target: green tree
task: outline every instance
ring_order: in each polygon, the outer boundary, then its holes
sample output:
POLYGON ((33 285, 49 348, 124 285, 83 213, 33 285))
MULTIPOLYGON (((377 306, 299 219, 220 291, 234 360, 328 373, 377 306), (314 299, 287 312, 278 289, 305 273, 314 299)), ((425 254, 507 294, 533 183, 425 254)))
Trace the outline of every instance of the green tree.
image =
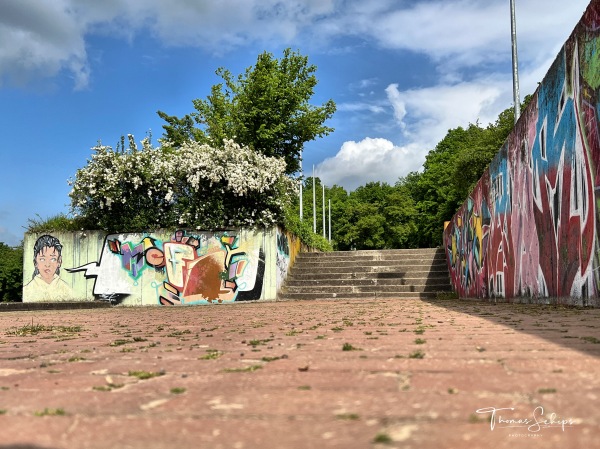
POLYGON ((308 63, 308 58, 287 48, 279 61, 271 53, 265 52, 259 55, 255 66, 247 68, 245 73, 234 77, 227 69, 219 68, 216 72, 225 82, 213 86, 207 98, 193 100, 195 111, 181 118, 158 111, 158 115, 166 121, 164 137, 177 147, 189 139, 219 147, 228 138, 243 146, 247 146, 267 156, 283 157, 287 165, 286 174, 293 174, 299 170, 302 151, 305 143, 333 132, 333 128, 324 125, 325 121, 331 117, 337 108, 332 99, 318 107, 309 103, 317 84, 316 67, 308 63))
POLYGON ((23 249, 22 245, 13 249, 0 241, 0 301, 22 301, 23 273, 23 249))

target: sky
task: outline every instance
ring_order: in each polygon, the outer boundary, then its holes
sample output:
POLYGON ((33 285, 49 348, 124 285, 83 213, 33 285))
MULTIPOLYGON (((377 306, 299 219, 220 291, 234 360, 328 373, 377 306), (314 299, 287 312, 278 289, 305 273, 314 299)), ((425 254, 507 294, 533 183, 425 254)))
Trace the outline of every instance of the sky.
MULTIPOLYGON (((115 148, 122 135, 132 134, 138 142, 148 135, 156 145, 163 132, 159 110, 178 117, 194 111, 192 99, 204 99, 221 79, 214 72, 222 66, 236 75, 255 64, 258 55, 266 50, 279 59, 286 47, 298 51, 317 67, 318 84, 310 104, 320 105, 332 98, 338 109, 326 124, 336 131, 305 145, 303 156, 304 175, 311 176, 313 168, 326 186, 339 185, 350 191, 373 180, 393 184, 411 171, 420 171, 426 155, 453 127, 493 123, 501 111, 513 106, 510 13, 509 0, 168 0, 1 0, 0 11, 0 242, 16 246, 22 239, 29 219, 43 219, 69 211, 68 182, 86 163, 98 141, 115 148)), ((587 7, 589 0, 515 0, 521 99, 535 89, 587 7)))

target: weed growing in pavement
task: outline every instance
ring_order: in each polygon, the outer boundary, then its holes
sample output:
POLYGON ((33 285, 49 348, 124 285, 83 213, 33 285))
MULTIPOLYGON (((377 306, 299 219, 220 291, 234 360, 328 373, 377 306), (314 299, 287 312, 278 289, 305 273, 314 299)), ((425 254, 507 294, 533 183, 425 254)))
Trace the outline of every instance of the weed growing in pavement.
POLYGON ((485 422, 489 422, 490 418, 484 418, 474 413, 473 413, 469 415, 468 422, 474 424, 485 422))
POLYGON ((42 411, 38 411, 34 412, 34 415, 39 417, 48 416, 65 416, 66 412, 61 408, 55 408, 57 409, 50 408, 46 408, 42 411))
POLYGON ((132 377, 136 377, 141 380, 144 380, 164 375, 166 373, 163 371, 158 372, 138 371, 129 371, 128 375, 132 377))
POLYGON ((337 414, 336 417, 337 419, 344 420, 357 420, 361 417, 358 414, 354 413, 344 413, 342 414, 337 414))
POLYGON ((384 433, 378 433, 374 438, 373 442, 375 443, 382 444, 391 444, 393 441, 391 437, 388 434, 384 433))
POLYGON ((36 335, 43 332, 47 332, 65 334, 73 334, 78 333, 82 331, 82 326, 57 326, 38 324, 33 324, 33 318, 32 323, 6 332, 6 335, 23 336, 36 335))
POLYGON ((112 347, 119 346, 134 342, 132 341, 134 340, 118 339, 108 344, 112 347))
POLYGON ((422 359, 425 357, 425 353, 419 350, 415 351, 413 351, 408 357, 412 359, 422 359))
POLYGON ((253 372, 259 369, 262 369, 262 365, 252 365, 245 368, 227 368, 223 370, 223 372, 230 373, 249 372, 253 372))
POLYGON ((224 353, 221 351, 214 349, 208 349, 206 354, 198 358, 200 360, 213 360, 217 359, 223 355, 224 353))
POLYGON ((593 343, 596 344, 600 344, 600 339, 596 338, 597 337, 586 336, 585 337, 581 337, 581 339, 587 342, 593 343))

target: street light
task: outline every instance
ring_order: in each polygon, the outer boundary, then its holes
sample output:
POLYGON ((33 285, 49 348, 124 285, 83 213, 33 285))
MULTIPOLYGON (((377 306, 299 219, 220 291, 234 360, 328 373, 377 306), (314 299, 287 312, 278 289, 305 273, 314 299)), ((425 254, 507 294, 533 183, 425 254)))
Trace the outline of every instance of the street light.
POLYGON ((513 81, 513 90, 514 112, 514 123, 516 123, 520 115, 520 102, 519 93, 518 70, 517 44, 515 10, 515 0, 510 0, 511 26, 512 61, 513 81))

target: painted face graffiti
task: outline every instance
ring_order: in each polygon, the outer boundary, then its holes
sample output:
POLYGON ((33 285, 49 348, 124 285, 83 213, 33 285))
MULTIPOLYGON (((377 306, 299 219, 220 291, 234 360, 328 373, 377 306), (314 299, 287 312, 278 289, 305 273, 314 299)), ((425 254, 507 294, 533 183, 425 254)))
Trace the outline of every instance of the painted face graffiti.
POLYGON ((62 261, 61 256, 54 247, 45 247, 35 256, 35 266, 39 272, 40 277, 47 283, 49 284, 53 281, 54 277, 59 271, 62 261))

